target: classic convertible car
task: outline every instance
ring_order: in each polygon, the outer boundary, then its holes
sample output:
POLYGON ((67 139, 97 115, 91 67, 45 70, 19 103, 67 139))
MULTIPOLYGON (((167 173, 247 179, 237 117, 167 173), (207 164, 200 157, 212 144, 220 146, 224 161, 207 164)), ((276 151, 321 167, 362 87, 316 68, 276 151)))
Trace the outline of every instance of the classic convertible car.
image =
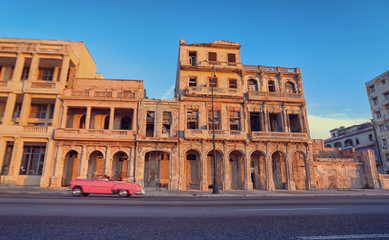
POLYGON ((98 176, 93 179, 78 179, 74 181, 70 182, 70 185, 67 191, 71 191, 72 196, 76 197, 83 196, 87 196, 91 193, 108 194, 117 194, 121 197, 128 197, 131 195, 140 195, 144 194, 144 190, 142 188, 139 184, 130 182, 122 181, 112 181, 108 179, 104 178, 100 176, 98 176))

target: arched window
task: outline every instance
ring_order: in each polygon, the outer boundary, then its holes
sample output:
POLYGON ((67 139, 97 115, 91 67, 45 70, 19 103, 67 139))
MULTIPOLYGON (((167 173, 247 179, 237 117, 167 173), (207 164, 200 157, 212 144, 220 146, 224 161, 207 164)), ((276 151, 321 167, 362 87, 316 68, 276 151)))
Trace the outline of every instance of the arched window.
POLYGON ((256 80, 252 79, 251 78, 248 82, 248 91, 258 91, 258 85, 256 80))
POLYGON ((293 83, 289 81, 285 83, 285 89, 286 93, 296 93, 295 87, 293 83))
POLYGON ((344 145, 345 143, 345 147, 353 146, 353 142, 352 139, 349 139, 345 140, 344 145))
POLYGON ((268 80, 268 91, 271 92, 276 92, 275 88, 275 84, 274 81, 270 80, 269 82, 268 80))
POLYGON ((86 120, 85 115, 83 115, 80 119, 78 128, 83 129, 85 128, 85 118, 86 120))
POLYGON ((336 142, 334 145, 334 147, 339 148, 341 147, 341 143, 340 142, 336 142))

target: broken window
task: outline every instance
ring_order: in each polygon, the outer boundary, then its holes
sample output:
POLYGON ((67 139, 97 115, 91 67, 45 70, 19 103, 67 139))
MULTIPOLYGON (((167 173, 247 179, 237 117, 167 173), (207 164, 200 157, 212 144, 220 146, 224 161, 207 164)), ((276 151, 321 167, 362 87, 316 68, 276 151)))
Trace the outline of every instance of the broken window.
POLYGON ((359 138, 356 138, 355 141, 356 141, 356 145, 359 145, 360 143, 359 138))
POLYGON ((374 105, 378 105, 378 100, 379 99, 375 98, 372 100, 374 101, 374 105))
POLYGON ((215 52, 209 52, 208 55, 208 60, 211 62, 217 61, 217 53, 215 52))
POLYGON ((237 79, 229 79, 229 88, 231 88, 236 89, 237 87, 237 79))
POLYGON ((30 68, 28 67, 24 67, 23 70, 21 80, 28 80, 30 68))
POLYGON ((381 113, 382 112, 378 111, 376 112, 377 118, 381 118, 381 113))
POLYGON ((193 66, 196 66, 197 64, 197 52, 189 52, 189 64, 193 66))
POLYGON ((210 77, 209 80, 209 87, 217 87, 217 81, 218 79, 214 77, 210 77))
POLYGON ((171 124, 171 112, 163 112, 162 130, 162 134, 166 134, 170 136, 171 124))
POLYGON ((215 130, 219 130, 220 128, 220 118, 219 120, 220 115, 220 111, 215 111, 214 110, 213 115, 211 109, 210 111, 209 109, 208 114, 208 129, 211 130, 213 129, 213 117, 214 115, 214 122, 215 126, 214 128, 215 130))
POLYGON ((274 81, 270 80, 268 83, 268 91, 271 92, 276 92, 275 88, 275 84, 274 81))
POLYGON ((248 82, 248 91, 258 91, 258 88, 257 81, 253 79, 250 79, 248 82))
POLYGON ((235 63, 236 61, 236 55, 233 53, 228 53, 228 63, 235 63))
POLYGON ((241 130, 240 125, 240 112, 230 112, 230 130, 235 131, 239 131, 241 130))
POLYGON ((274 113, 270 113, 269 115, 270 123, 270 130, 273 132, 282 132, 282 120, 281 115, 279 112, 278 114, 274 113))
POLYGON ((38 76, 37 80, 39 80, 51 82, 53 81, 54 69, 55 68, 40 68, 38 71, 38 76))
POLYGON ((187 113, 187 128, 190 129, 198 129, 198 110, 188 110, 187 113))
POLYGON ((296 93, 294 84, 291 82, 289 81, 285 83, 285 91, 288 93, 296 93))
POLYGON ((154 137, 154 126, 155 112, 153 111, 149 111, 147 112, 146 121, 146 137, 154 137))
POLYGON ((251 131, 262 131, 261 120, 260 116, 260 112, 250 112, 250 127, 251 131))
POLYGON ((370 92, 375 92, 375 89, 374 85, 372 86, 370 86, 370 92))
POLYGON ((189 86, 196 87, 197 85, 197 77, 190 77, 189 80, 189 86))
POLYGON ((295 114, 289 114, 289 118, 290 130, 292 132, 301 132, 301 128, 300 123, 299 115, 295 114))

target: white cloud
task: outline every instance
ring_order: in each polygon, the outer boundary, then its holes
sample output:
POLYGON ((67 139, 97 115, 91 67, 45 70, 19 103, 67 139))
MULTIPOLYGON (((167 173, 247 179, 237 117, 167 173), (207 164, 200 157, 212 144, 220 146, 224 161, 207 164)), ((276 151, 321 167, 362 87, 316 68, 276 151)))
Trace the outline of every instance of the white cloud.
POLYGON ((328 117, 321 117, 310 115, 308 115, 308 120, 310 131, 310 135, 312 139, 326 139, 330 137, 330 135, 329 131, 335 128, 339 128, 341 126, 349 127, 350 126, 364 123, 365 122, 370 122, 370 118, 356 118, 352 119, 345 117, 347 118, 334 118, 334 116, 341 117, 339 116, 346 117, 342 114, 333 114, 332 116, 328 117))
POLYGON ((169 89, 165 91, 166 92, 162 95, 161 99, 166 99, 170 98, 168 99, 172 98, 175 86, 174 84, 172 85, 171 85, 169 89))

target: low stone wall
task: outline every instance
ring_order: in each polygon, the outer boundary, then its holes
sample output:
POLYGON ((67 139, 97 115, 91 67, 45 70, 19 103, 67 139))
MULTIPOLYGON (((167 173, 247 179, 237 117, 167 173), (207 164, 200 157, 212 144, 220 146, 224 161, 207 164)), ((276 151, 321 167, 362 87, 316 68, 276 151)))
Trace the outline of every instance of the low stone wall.
POLYGON ((389 174, 379 174, 379 178, 380 184, 382 189, 389 189, 389 174))

